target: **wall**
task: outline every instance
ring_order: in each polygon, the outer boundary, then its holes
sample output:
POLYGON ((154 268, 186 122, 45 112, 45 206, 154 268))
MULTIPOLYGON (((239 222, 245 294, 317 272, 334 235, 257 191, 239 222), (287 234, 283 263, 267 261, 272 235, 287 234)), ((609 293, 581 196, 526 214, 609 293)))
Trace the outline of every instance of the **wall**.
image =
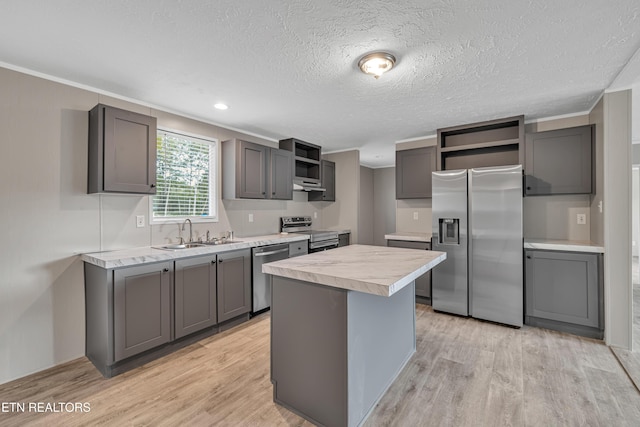
POLYGON ((374 245, 374 188, 373 169, 364 166, 360 166, 360 188, 358 194, 359 199, 358 224, 358 244, 374 245))
POLYGON ((385 234, 396 232, 396 211, 395 188, 395 167, 389 167, 387 168, 379 168, 373 170, 373 185, 374 191, 373 198, 374 232, 373 245, 386 246, 385 234))
POLYGON ((604 212, 603 214, 605 173, 604 166, 604 146, 605 142, 604 137, 604 130, 605 126, 604 119, 604 97, 602 97, 594 107, 589 115, 589 122, 595 125, 595 158, 596 162, 595 167, 595 190, 590 199, 590 237, 591 241, 599 245, 604 246, 604 212))
MULTIPOLYGON (((79 258, 79 253, 165 243, 178 237, 178 223, 135 228, 135 215, 145 215, 148 225, 150 197, 87 194, 87 159, 88 111, 99 102, 158 117, 158 126, 224 140, 239 137, 273 146, 274 142, 246 135, 94 92, 0 68, 0 126, 3 150, 0 160, 2 205, 0 222, 5 225, 3 240, 6 246, 0 261, 0 269, 3 273, 0 279, 0 384, 84 355, 85 338, 83 265, 79 258)), ((318 222, 322 223, 322 206, 306 202, 306 194, 295 192, 293 201, 219 201, 219 223, 193 223, 194 232, 198 237, 210 230, 214 235, 233 228, 237 236, 277 232, 279 216, 318 212, 318 222), (254 223, 248 223, 248 213, 254 213, 254 223)))
MULTIPOLYGON (((542 238, 568 240, 590 240, 590 224, 593 213, 591 207, 591 195, 571 195, 569 196, 547 196, 525 197, 523 201, 523 221, 525 238, 542 238), (587 215, 587 225, 578 225, 576 219, 577 213, 583 213, 587 215)), ((396 231, 431 232, 431 199, 414 199, 412 200, 398 200, 396 212, 396 231)), ((525 132, 536 132, 585 125, 589 124, 589 117, 586 113, 581 115, 539 121, 525 125, 525 132)), ((396 150, 402 150, 437 145, 437 136, 420 139, 396 144, 396 150)))
POLYGON ((359 243, 359 229, 358 224, 359 214, 360 170, 359 151, 355 150, 326 154, 322 158, 335 162, 336 202, 317 202, 323 206, 322 219, 322 228, 351 229, 351 244, 359 243))
POLYGON ((604 262, 605 304, 605 341, 610 345, 630 349, 632 341, 632 320, 631 251, 631 232, 632 227, 631 216, 631 90, 605 93, 603 100, 603 142, 607 149, 604 152, 604 195, 604 243, 605 247, 604 262))
MULTIPOLYGON (((416 232, 431 233, 432 229, 431 220, 432 206, 430 197, 423 199, 402 199, 396 201, 396 232, 416 232)), ((437 145, 437 138, 434 136, 396 144, 396 151, 433 146, 437 145)))

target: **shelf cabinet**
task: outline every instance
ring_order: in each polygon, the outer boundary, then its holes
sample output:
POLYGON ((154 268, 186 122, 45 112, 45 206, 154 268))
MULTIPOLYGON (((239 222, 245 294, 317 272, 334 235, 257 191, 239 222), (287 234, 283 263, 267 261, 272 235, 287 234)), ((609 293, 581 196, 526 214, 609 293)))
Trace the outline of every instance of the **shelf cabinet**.
POLYGON ((524 160, 524 115, 441 129, 437 130, 437 170, 450 170, 523 164, 524 160))
POLYGON ((326 191, 313 191, 308 193, 308 201, 326 201, 333 202, 336 200, 335 185, 335 162, 322 159, 320 164, 321 168, 321 185, 326 191))
POLYGON ((294 156, 294 179, 306 183, 319 184, 321 181, 321 147, 317 145, 313 144, 293 138, 279 140, 279 148, 292 152, 294 156))
POLYGON ((525 324, 539 326, 596 338, 602 338, 603 312, 602 254, 557 251, 525 250, 525 324))
POLYGON ((223 199, 272 199, 291 200, 293 188, 292 153, 243 140, 234 139, 222 142, 223 186, 223 199))
POLYGON ((97 104, 89 113, 88 180, 88 193, 122 193, 150 195, 156 193, 156 176, 157 122, 156 118, 101 104, 97 104))
POLYGON ((217 300, 218 322, 224 322, 251 311, 252 304, 251 283, 251 249, 243 249, 241 250, 231 251, 218 254, 217 267, 217 300))
POLYGON ((176 339, 217 324, 217 296, 216 255, 209 255, 200 257, 181 259, 175 260, 175 269, 174 334, 176 339))
MULTIPOLYGON (((415 293, 417 297, 425 298, 430 304, 431 298, 431 280, 432 278, 431 271, 430 271, 415 279, 415 293)), ((393 247, 423 250, 430 250, 431 246, 430 242, 409 241, 399 240, 387 240, 387 247, 393 247)))
POLYGON ((436 170, 436 147, 424 147, 408 150, 396 151, 396 199, 405 199, 428 198, 432 197, 432 171, 436 170))
POLYGON ((582 126, 527 134, 525 144, 525 195, 582 194, 591 194, 593 189, 593 156, 594 146, 593 139, 594 129, 593 125, 582 126))

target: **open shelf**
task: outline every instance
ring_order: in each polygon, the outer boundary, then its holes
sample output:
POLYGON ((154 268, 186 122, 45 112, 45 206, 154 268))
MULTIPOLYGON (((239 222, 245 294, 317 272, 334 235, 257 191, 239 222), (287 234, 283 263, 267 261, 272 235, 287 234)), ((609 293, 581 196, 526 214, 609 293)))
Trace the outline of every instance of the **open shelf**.
POLYGON ((517 116, 507 118, 441 129, 438 130, 437 156, 437 170, 467 169, 477 167, 499 166, 517 164, 522 164, 524 160, 524 116, 517 116))

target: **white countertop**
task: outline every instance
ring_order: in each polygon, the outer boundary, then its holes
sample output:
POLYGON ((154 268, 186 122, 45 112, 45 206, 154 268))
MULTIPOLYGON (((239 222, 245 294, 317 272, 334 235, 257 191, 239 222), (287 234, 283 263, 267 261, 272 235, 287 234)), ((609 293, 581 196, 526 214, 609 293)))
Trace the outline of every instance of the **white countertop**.
POLYGON ((399 248, 391 248, 382 246, 350 245, 335 249, 287 259, 264 264, 262 268, 264 273, 350 290, 385 296, 390 296, 404 287, 446 259, 446 253, 442 252, 399 248))
POLYGON ((416 232, 396 232, 394 233, 386 234, 385 237, 386 240, 400 240, 405 241, 426 242, 430 242, 432 237, 432 233, 416 232))
POLYGON ((308 236, 296 234, 274 234, 272 235, 260 236, 241 238, 235 238, 233 243, 229 243, 216 245, 208 245, 194 248, 173 250, 158 249, 161 245, 102 252, 86 253, 81 255, 82 261, 107 269, 157 262, 202 255, 212 254, 234 250, 281 243, 287 243, 297 241, 307 240, 308 236))
POLYGON ((575 241, 563 240, 541 239, 524 239, 524 249, 536 249, 545 250, 564 251, 598 253, 604 253, 604 247, 589 241, 575 241))

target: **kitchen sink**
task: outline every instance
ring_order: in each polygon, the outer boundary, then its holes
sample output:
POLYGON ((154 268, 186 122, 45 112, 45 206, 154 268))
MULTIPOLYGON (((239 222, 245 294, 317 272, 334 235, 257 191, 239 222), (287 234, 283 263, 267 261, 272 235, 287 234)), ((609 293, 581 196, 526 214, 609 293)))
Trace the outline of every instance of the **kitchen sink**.
POLYGON ((179 250, 193 248, 206 246, 205 244, 201 243, 197 243, 191 242, 193 243, 175 244, 170 244, 162 246, 156 247, 157 249, 170 250, 179 250))
POLYGON ((216 241, 204 242, 201 244, 209 246, 218 245, 222 245, 236 243, 241 243, 238 241, 227 240, 221 241, 220 240, 216 241))

